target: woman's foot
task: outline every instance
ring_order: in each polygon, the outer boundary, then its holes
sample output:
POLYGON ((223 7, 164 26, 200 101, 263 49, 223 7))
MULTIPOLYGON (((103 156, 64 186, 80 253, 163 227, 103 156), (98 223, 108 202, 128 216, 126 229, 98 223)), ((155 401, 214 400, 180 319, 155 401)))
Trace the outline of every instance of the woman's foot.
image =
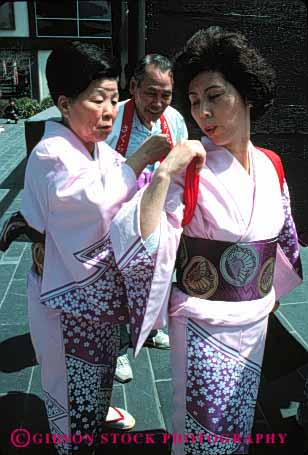
POLYGON ((110 406, 108 412, 104 425, 107 428, 120 431, 128 430, 132 429, 135 425, 135 421, 134 417, 125 410, 121 409, 122 408, 114 407, 110 406))

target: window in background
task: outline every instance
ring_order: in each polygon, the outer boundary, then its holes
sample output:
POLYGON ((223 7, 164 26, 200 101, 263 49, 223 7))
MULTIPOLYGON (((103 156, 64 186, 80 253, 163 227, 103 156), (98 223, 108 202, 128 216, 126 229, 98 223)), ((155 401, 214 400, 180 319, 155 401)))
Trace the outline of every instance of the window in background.
POLYGON ((0 30, 15 30, 14 6, 13 3, 12 3, 7 2, 0 6, 0 30))
POLYGON ((111 20, 111 1, 98 0, 94 1, 84 0, 72 0, 74 1, 58 2, 53 3, 46 1, 35 1, 36 33, 38 37, 62 37, 105 38, 110 39, 112 35, 111 20))

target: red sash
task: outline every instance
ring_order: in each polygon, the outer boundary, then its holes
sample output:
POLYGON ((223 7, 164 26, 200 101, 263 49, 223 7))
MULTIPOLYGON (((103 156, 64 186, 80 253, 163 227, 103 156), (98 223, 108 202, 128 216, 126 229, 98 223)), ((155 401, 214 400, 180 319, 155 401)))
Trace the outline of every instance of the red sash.
POLYGON ((183 201, 185 205, 182 226, 189 224, 193 217, 197 202, 199 190, 199 174, 196 174, 195 169, 195 160, 192 160, 187 168, 185 178, 184 190, 183 201))
MULTIPOLYGON (((195 164, 192 160, 186 171, 183 201, 185 205, 183 221, 182 225, 188 224, 191 220, 193 216, 197 201, 199 182, 199 176, 195 172, 195 164)), ((121 128, 118 140, 115 149, 125 157, 127 150, 130 137, 135 109, 135 104, 133 98, 125 104, 121 128)), ((164 115, 161 115, 160 120, 162 133, 167 135, 167 139, 171 147, 173 147, 173 142, 168 124, 164 115)))
MULTIPOLYGON (((199 189, 199 175, 194 174, 194 163, 192 162, 187 169, 185 183, 184 200, 185 206, 184 217, 182 225, 188 224, 192 219, 197 202, 199 189)), ((271 161, 277 173, 279 180, 281 191, 283 191, 283 185, 285 177, 283 166, 280 157, 274 152, 270 150, 262 148, 255 147, 267 156, 271 161)))
MULTIPOLYGON (((115 150, 119 152, 125 158, 127 150, 133 122, 133 118, 135 110, 135 104, 133 98, 125 104, 122 122, 121 128, 117 144, 116 145, 115 150)), ((169 127, 164 115, 161 115, 160 119, 162 134, 165 134, 170 145, 173 149, 173 144, 171 135, 169 127)))

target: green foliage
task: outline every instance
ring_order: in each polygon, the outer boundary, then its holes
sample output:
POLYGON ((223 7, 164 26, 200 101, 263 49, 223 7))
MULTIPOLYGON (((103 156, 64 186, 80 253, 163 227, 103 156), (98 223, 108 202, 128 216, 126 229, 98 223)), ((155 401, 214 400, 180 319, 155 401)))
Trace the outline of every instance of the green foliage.
POLYGON ((40 105, 38 101, 37 100, 26 97, 22 98, 20 98, 16 99, 16 104, 19 114, 20 118, 28 118, 40 112, 40 105))
POLYGON ((41 102, 40 107, 40 111, 42 111, 52 106, 54 106, 54 103, 51 97, 48 97, 44 98, 41 102))
MULTIPOLYGON (((51 97, 47 97, 43 99, 41 103, 34 99, 27 97, 23 97, 21 98, 14 98, 15 100, 19 115, 20 118, 28 118, 54 105, 51 97)), ((0 99, 0 118, 4 118, 4 108, 8 105, 9 101, 8 99, 4 100, 5 99, 0 99)))

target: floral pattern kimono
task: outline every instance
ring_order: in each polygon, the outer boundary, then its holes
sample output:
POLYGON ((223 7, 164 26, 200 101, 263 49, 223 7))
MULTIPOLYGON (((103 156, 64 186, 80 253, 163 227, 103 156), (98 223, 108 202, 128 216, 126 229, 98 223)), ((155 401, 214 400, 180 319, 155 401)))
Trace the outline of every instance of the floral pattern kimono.
POLYGON ((173 432, 184 435, 193 434, 197 439, 192 443, 190 437, 173 446, 173 454, 216 454, 248 453, 248 438, 251 432, 260 378, 268 316, 279 298, 301 283, 301 268, 297 235, 291 213, 287 184, 284 180, 282 191, 276 169, 269 157, 249 143, 250 176, 228 149, 217 146, 204 137, 202 141, 207 152, 206 163, 201 172, 197 205, 192 221, 183 228, 183 175, 177 177, 170 187, 160 224, 156 231, 157 247, 150 251, 143 243, 140 232, 140 192, 121 208, 111 224, 111 237, 117 263, 124 277, 128 295, 130 313, 137 323, 134 334, 135 349, 137 354, 151 328, 163 325, 168 313, 172 355, 172 372, 174 395, 173 432), (172 285, 172 277, 175 263, 177 272, 177 283, 172 285), (150 290, 147 282, 152 274, 150 290))
POLYGON ((64 125, 54 122, 47 122, 44 136, 32 152, 27 165, 21 212, 28 224, 37 231, 45 234, 45 251, 42 277, 34 269, 29 273, 28 286, 28 296, 30 331, 36 354, 41 367, 44 396, 51 431, 61 438, 56 445, 59 454, 68 454, 81 448, 71 439, 74 434, 92 434, 97 443, 110 402, 114 372, 119 345, 119 324, 129 323, 124 280, 117 267, 111 245, 109 230, 110 222, 123 203, 133 196, 137 188, 135 174, 120 155, 104 143, 97 144, 93 158, 78 138, 64 125))

